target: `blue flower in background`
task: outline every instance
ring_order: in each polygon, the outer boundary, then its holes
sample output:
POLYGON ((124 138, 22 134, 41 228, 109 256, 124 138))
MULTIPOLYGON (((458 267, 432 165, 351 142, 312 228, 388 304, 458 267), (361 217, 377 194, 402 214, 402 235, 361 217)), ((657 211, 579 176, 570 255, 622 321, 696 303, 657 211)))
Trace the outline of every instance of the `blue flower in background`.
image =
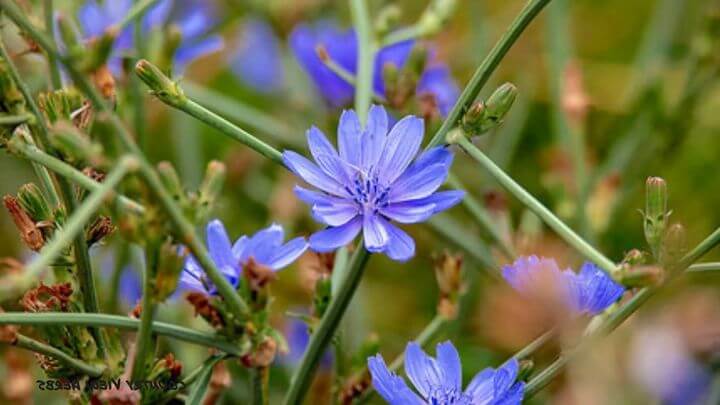
MULTIPOLYGON (((292 318, 288 320, 286 327, 286 336, 289 352, 281 358, 287 363, 294 366, 299 364, 310 340, 310 334, 308 326, 303 320, 292 318)), ((332 363, 332 352, 328 349, 320 361, 320 368, 329 369, 332 363)))
POLYGON ((540 258, 533 256, 519 258, 511 265, 504 266, 502 272, 503 276, 514 289, 523 294, 530 295, 543 287, 542 282, 556 289, 560 299, 575 313, 595 315, 602 312, 609 306, 621 298, 625 290, 623 286, 617 283, 593 263, 587 262, 582 266, 579 274, 569 270, 561 271, 553 259, 540 258))
MULTIPOLYGON (((178 0, 175 4, 174 0, 162 0, 147 11, 142 21, 143 31, 147 33, 168 23, 176 24, 179 28, 182 35, 182 41, 174 56, 174 66, 177 71, 183 71, 186 66, 195 59, 219 50, 223 48, 223 38, 219 35, 210 33, 211 29, 218 24, 215 13, 209 2, 198 0, 178 0), (178 11, 176 17, 172 11, 178 11)), ((94 0, 89 0, 78 10, 78 17, 84 36, 89 39, 100 36, 111 26, 119 23, 127 16, 133 5, 133 0, 113 0, 100 3, 94 0)), ((128 26, 119 33, 114 46, 114 51, 109 62, 110 69, 116 74, 120 73, 121 63, 121 57, 133 47, 133 26, 128 26)))
MULTIPOLYGON (((322 21, 313 26, 302 24, 296 27, 290 35, 290 45, 299 63, 310 76, 321 95, 333 106, 338 107, 346 105, 353 99, 354 93, 353 87, 328 68, 318 55, 316 50, 318 46, 323 46, 332 60, 346 70, 354 74, 357 70, 357 53, 358 49, 356 32, 352 29, 343 31, 329 21, 322 21)), ((445 116, 458 97, 459 90, 449 73, 449 69, 443 64, 436 62, 431 64, 421 77, 417 87, 418 93, 429 93, 435 96, 441 114, 445 116)), ((385 90, 382 76, 383 68, 388 62, 400 68, 404 66, 414 45, 414 40, 408 40, 379 49, 375 61, 373 82, 374 92, 384 96, 385 90)))
MULTIPOLYGON (((242 270, 243 265, 252 258, 255 262, 276 271, 290 264, 300 256, 307 248, 307 243, 304 238, 300 237, 291 240, 283 245, 284 231, 280 225, 274 224, 258 232, 252 236, 242 236, 232 245, 223 223, 218 220, 213 220, 206 226, 206 240, 210 256, 223 274, 233 286, 237 286, 242 270)), ((190 254, 186 260, 185 265, 180 277, 179 284, 183 289, 205 292, 212 295, 217 295, 217 290, 194 257, 190 254)))
POLYGON ((272 28, 267 22, 257 19, 250 19, 243 24, 239 37, 239 44, 231 59, 233 69, 244 83, 259 92, 268 93, 275 92, 283 88, 285 81, 280 43, 272 28))
POLYGON ((383 358, 379 354, 368 359, 368 365, 372 378, 373 387, 391 405, 435 404, 452 405, 513 405, 521 403, 524 392, 524 382, 516 382, 520 364, 513 358, 498 369, 487 368, 477 374, 463 392, 462 385, 462 370, 459 354, 450 341, 436 345, 436 358, 429 357, 416 342, 408 343, 405 353, 405 373, 417 391, 411 390, 403 379, 389 370, 383 358))
POLYGON ((321 191, 312 191, 296 185, 295 191, 298 197, 311 206, 314 218, 329 227, 312 235, 309 240, 311 248, 320 252, 331 251, 349 243, 362 231, 366 248, 372 252, 382 252, 394 260, 405 261, 414 256, 415 246, 413 239, 390 221, 413 223, 425 221, 433 215, 457 204, 464 195, 463 191, 435 191, 445 182, 453 157, 449 149, 443 146, 436 147, 417 155, 423 138, 424 121, 414 116, 405 116, 388 132, 388 117, 383 107, 371 106, 366 127, 362 127, 354 110, 347 110, 342 113, 338 128, 338 151, 316 126, 307 131, 308 146, 316 164, 292 151, 285 151, 282 156, 286 166, 297 175, 321 191))

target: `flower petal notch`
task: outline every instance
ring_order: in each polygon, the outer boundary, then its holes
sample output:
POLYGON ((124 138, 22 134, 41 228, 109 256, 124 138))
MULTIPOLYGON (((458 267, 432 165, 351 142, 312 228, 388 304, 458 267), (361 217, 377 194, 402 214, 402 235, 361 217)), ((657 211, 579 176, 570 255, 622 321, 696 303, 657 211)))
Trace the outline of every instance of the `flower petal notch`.
POLYGON ((362 231, 366 249, 372 252, 383 253, 395 261, 407 261, 415 255, 415 245, 413 239, 392 222, 405 224, 423 222, 436 213, 446 210, 461 201, 464 195, 462 191, 436 191, 446 180, 452 161, 452 153, 446 146, 439 146, 418 154, 423 137, 424 125, 422 120, 414 116, 405 116, 388 131, 388 117, 383 107, 373 105, 369 112, 367 125, 362 127, 354 110, 347 110, 342 113, 338 128, 338 149, 334 147, 320 130, 314 127, 307 131, 308 144, 315 163, 290 150, 283 153, 284 164, 295 174, 318 191, 310 190, 300 186, 295 189, 298 198, 310 205, 313 218, 329 227, 310 236, 310 248, 320 252, 332 251, 349 243, 362 231))
POLYGON ((497 369, 487 368, 476 374, 463 392, 462 385, 462 369, 459 354, 451 342, 447 341, 437 345, 435 358, 426 354, 416 342, 411 342, 407 345, 405 353, 405 372, 416 391, 413 391, 401 377, 389 370, 382 356, 378 354, 368 359, 368 368, 371 374, 373 387, 390 405, 437 404, 470 405, 475 404, 498 404, 513 405, 522 403, 525 383, 517 380, 520 367, 517 360, 513 358, 497 369))
MULTIPOLYGON (((237 286, 246 264, 252 263, 263 266, 275 272, 287 266, 297 259, 308 247, 307 241, 301 237, 295 238, 283 244, 284 232, 280 225, 273 224, 251 236, 242 236, 232 243, 222 222, 216 219, 209 222, 206 228, 206 241, 210 256, 226 278, 233 286, 237 286)), ((208 295, 218 295, 217 290, 194 257, 190 254, 186 259, 179 283, 182 289, 204 293, 208 295)))

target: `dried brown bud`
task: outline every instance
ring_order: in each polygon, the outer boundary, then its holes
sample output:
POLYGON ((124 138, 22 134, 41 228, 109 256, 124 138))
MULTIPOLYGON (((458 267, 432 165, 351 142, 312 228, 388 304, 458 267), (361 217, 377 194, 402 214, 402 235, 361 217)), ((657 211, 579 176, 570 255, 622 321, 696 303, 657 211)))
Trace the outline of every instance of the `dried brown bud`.
POLYGON ((129 317, 137 319, 140 319, 142 312, 142 306, 140 302, 138 302, 133 309, 128 315, 129 317))
POLYGON ((248 281, 251 290, 256 292, 261 290, 274 280, 276 276, 274 271, 270 268, 257 262, 251 256, 243 266, 243 275, 248 281))
POLYGON ((112 74, 107 65, 103 65, 96 70, 92 74, 92 79, 95 86, 100 92, 104 98, 113 102, 116 100, 116 84, 112 74))
POLYGON ((462 255, 452 255, 445 251, 443 254, 436 258, 434 267, 440 293, 437 312, 448 319, 453 319, 457 316, 458 308, 458 300, 463 291, 462 269, 463 261, 462 255))
POLYGON ((207 295, 197 292, 192 292, 187 294, 186 299, 195 309, 195 315, 200 315, 214 327, 218 329, 224 327, 225 323, 219 311, 211 303, 207 295))
MULTIPOLYGON (((0 342, 8 344, 13 344, 17 341, 17 337, 18 327, 15 325, 4 325, 0 327, 0 342)), ((1 308, 0 313, 4 312, 1 308)))
POLYGON ((21 303, 25 310, 31 312, 39 312, 60 311, 65 312, 68 310, 70 301, 73 291, 71 284, 67 283, 59 284, 47 286, 42 283, 37 287, 27 291, 21 300, 21 303))
POLYGON ((224 362, 219 362, 214 367, 210 382, 208 391, 203 401, 203 405, 213 405, 217 403, 223 391, 231 385, 231 377, 224 362))
POLYGON ((45 243, 44 237, 41 231, 23 208, 15 197, 9 195, 4 197, 4 204, 17 228, 24 243, 33 251, 40 251, 45 243))
POLYGON ((569 121, 576 126, 582 125, 585 120, 590 105, 590 101, 583 85, 582 71, 579 65, 576 61, 571 61, 566 65, 564 73, 564 83, 561 96, 561 101, 563 109, 569 121))
POLYGON ((82 170, 82 171, 86 176, 97 182, 103 182, 106 176, 105 173, 99 171, 92 167, 87 167, 82 170))
POLYGON ((107 236, 115 232, 116 228, 113 224, 110 218, 105 216, 100 216, 91 224, 86 233, 86 240, 89 247, 99 242, 107 236))
POLYGON ((273 338, 266 336, 262 342, 256 346, 252 352, 245 355, 241 358, 241 360, 244 366, 251 368, 267 367, 271 365, 277 352, 277 344, 273 338))
POLYGON ((93 110, 92 105, 89 101, 85 100, 82 107, 72 112, 71 117, 73 124, 78 128, 82 130, 88 129, 92 120, 93 114, 93 110))
POLYGON ((344 405, 350 405, 368 389, 371 383, 371 377, 368 371, 364 370, 362 373, 352 376, 342 387, 338 395, 339 402, 344 405))
POLYGON ((170 373, 172 379, 176 379, 181 376, 182 370, 182 363, 176 359, 172 353, 168 353, 163 359, 163 365, 170 373))

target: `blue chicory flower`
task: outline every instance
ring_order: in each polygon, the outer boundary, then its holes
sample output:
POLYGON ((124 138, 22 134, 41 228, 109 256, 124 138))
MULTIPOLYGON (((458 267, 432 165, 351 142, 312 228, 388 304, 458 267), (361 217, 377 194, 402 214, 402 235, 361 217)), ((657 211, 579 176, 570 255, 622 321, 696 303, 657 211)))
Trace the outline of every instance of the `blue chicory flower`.
POLYGON ((462 387, 462 370, 459 355, 452 343, 448 341, 437 345, 435 358, 428 356, 416 342, 412 342, 407 345, 405 353, 405 373, 417 391, 411 390, 403 379, 389 370, 383 358, 379 354, 368 359, 368 367, 372 377, 372 383, 377 392, 391 405, 439 404, 450 405, 515 405, 521 403, 524 393, 524 383, 516 381, 519 369, 519 362, 513 358, 497 369, 487 368, 476 374, 463 392, 462 387))
MULTIPOLYGON (((177 71, 182 71, 193 60, 219 50, 223 47, 223 40, 220 35, 210 34, 210 29, 216 25, 215 13, 209 2, 197 0, 177 0, 179 12, 176 19, 172 16, 174 0, 161 0, 147 11, 142 21, 143 31, 147 33, 165 24, 169 20, 178 26, 182 35, 182 41, 175 54, 173 63, 177 71)), ((100 3, 95 0, 89 0, 78 10, 78 17, 84 36, 88 39, 100 36, 111 26, 121 22, 132 8, 133 0, 121 0, 105 1, 100 3)), ((109 65, 114 74, 118 74, 121 70, 121 57, 133 47, 132 27, 128 26, 119 33, 114 44, 114 51, 109 61, 109 65)))
MULTIPOLYGON (((310 340, 310 332, 307 323, 299 319, 291 318, 286 325, 286 337, 288 345, 288 353, 281 358, 283 361, 292 366, 298 366, 310 340)), ((320 360, 320 367, 327 370, 331 367, 333 355, 331 351, 327 350, 320 360)))
POLYGON ((231 63, 234 71, 243 82, 258 92, 267 93, 276 92, 282 88, 285 82, 280 43, 271 26, 263 20, 257 19, 250 19, 244 23, 239 34, 239 44, 232 57, 231 63))
MULTIPOLYGON (((326 66, 317 54, 316 48, 322 44, 331 59, 341 67, 354 74, 357 70, 357 53, 358 49, 356 32, 352 29, 343 31, 329 21, 320 21, 314 26, 299 24, 290 35, 290 46, 298 61, 310 77, 325 100, 335 107, 347 105, 354 97, 354 88, 326 66)), ((459 94, 459 90, 449 73, 448 67, 438 61, 430 64, 419 80, 417 93, 429 93, 434 95, 441 115, 445 116, 455 102, 459 94)), ((407 40, 380 49, 376 55, 374 69, 373 88, 376 93, 381 95, 385 94, 384 83, 382 75, 385 64, 392 64, 400 68, 404 66, 414 45, 414 40, 407 40)))
MULTIPOLYGON (((292 263, 307 249, 307 243, 304 238, 300 237, 291 240, 283 245, 284 231, 280 225, 274 224, 258 232, 252 236, 242 236, 232 245, 224 225, 218 219, 209 222, 206 229, 207 246, 210 256, 222 273, 233 286, 237 286, 244 265, 252 258, 256 263, 277 271, 292 263)), ((190 254, 186 259, 184 268, 180 276, 179 285, 184 289, 202 292, 212 295, 217 295, 217 290, 194 257, 190 254)))
POLYGON ((519 292, 526 295, 533 294, 537 288, 542 288, 541 282, 546 282, 556 288, 560 298, 575 314, 584 314, 595 315, 600 313, 623 296, 625 288, 616 282, 597 266, 589 262, 584 263, 579 273, 568 270, 561 271, 554 259, 540 258, 534 256, 520 257, 511 265, 504 266, 502 272, 503 276, 512 287, 519 292))
POLYGON ((425 221, 433 215, 457 204, 464 195, 463 191, 436 191, 446 180, 453 156, 446 146, 433 147, 417 156, 423 137, 424 121, 414 116, 406 116, 394 125, 388 134, 388 116, 382 106, 372 106, 368 115, 367 125, 363 128, 354 110, 346 110, 341 115, 338 128, 338 151, 318 128, 312 127, 306 134, 310 151, 316 164, 294 152, 285 150, 283 157, 285 165, 298 176, 321 191, 312 191, 299 186, 295 187, 296 196, 311 206, 314 218, 329 227, 312 235, 309 241, 312 249, 321 252, 331 251, 350 243, 362 229, 366 249, 372 252, 382 252, 394 260, 407 261, 414 255, 415 245, 412 238, 391 222, 414 223, 425 221))

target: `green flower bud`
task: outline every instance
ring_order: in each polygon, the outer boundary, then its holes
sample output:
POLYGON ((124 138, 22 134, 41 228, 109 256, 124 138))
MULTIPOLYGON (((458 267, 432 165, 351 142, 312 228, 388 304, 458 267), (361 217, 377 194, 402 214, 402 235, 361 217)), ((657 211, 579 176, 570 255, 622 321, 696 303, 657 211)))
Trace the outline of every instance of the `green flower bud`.
POLYGON ((665 276, 662 268, 655 266, 641 266, 639 267, 632 268, 623 271, 620 277, 620 283, 627 287, 631 288, 638 287, 655 286, 660 284, 665 276))
POLYGON ((171 72, 173 58, 182 41, 182 33, 179 27, 175 24, 171 24, 166 28, 158 62, 158 66, 162 71, 171 72))
POLYGON ((644 215, 644 232, 646 240, 656 258, 658 258, 660 248, 667 224, 669 214, 667 208, 668 193, 666 181, 659 177, 649 177, 646 182, 646 203, 644 215))
POLYGON ((146 60, 140 60, 136 65, 135 72, 150 88, 155 96, 161 100, 171 105, 178 105, 185 100, 185 96, 182 90, 177 83, 173 81, 168 77, 156 66, 146 60))
POLYGON ((520 359, 519 364, 520 368, 516 380, 519 381, 527 381, 532 374, 535 368, 535 362, 531 359, 520 359))
POLYGON ((100 145, 93 143, 87 135, 81 132, 73 125, 66 121, 60 121, 53 126, 50 140, 51 144, 57 151, 61 153, 66 160, 77 165, 80 164, 89 164, 95 167, 99 162, 102 152, 100 145))
POLYGON ((157 272, 155 286, 156 297, 159 302, 166 300, 177 288, 179 277, 182 270, 186 254, 186 251, 167 241, 162 244, 159 252, 157 272))
POLYGON ((315 286, 313 300, 313 315, 319 318, 323 316, 329 305, 332 297, 332 286, 331 277, 327 276, 322 276, 317 279, 315 286))
POLYGON ((197 221, 202 222, 207 216, 220 194, 226 178, 226 167, 221 161, 211 161, 207 167, 204 179, 199 189, 197 205, 197 221))
POLYGON ((38 102, 40 107, 43 111, 50 122, 54 123, 61 120, 74 120, 78 114, 78 111, 83 108, 85 99, 75 88, 65 88, 63 89, 40 94, 38 102))
POLYGON ((683 225, 678 223, 675 223, 668 228, 664 237, 662 245, 661 258, 661 263, 667 268, 671 268, 679 262, 687 250, 687 238, 685 229, 683 225))
POLYGON ((117 29, 110 27, 112 28, 107 29, 103 35, 96 39, 91 41, 89 49, 86 54, 80 69, 86 72, 94 72, 106 64, 111 53, 118 34, 117 29))
POLYGON ((0 111, 6 112, 10 114, 19 114, 25 112, 25 100, 22 94, 18 88, 10 73, 9 67, 4 60, 0 60, 0 111))
POLYGON ((32 183, 28 183, 20 187, 17 196, 20 204, 23 208, 35 222, 48 221, 53 221, 53 216, 52 211, 42 193, 39 187, 32 183))
POLYGON ((472 135, 480 135, 500 125, 509 111, 517 96, 517 89, 512 83, 505 83, 496 89, 486 101, 478 101, 471 106, 462 118, 462 126, 465 131, 472 135))
POLYGON ((72 19, 61 14, 56 17, 56 22, 61 39, 68 51, 68 54, 72 57, 78 57, 85 52, 83 43, 80 37, 78 28, 72 19))
POLYGON ((174 200, 179 202, 184 207, 186 207, 188 202, 186 194, 179 177, 175 169, 171 163, 167 161, 163 161, 157 164, 157 168, 160 179, 168 192, 170 193, 174 200))

